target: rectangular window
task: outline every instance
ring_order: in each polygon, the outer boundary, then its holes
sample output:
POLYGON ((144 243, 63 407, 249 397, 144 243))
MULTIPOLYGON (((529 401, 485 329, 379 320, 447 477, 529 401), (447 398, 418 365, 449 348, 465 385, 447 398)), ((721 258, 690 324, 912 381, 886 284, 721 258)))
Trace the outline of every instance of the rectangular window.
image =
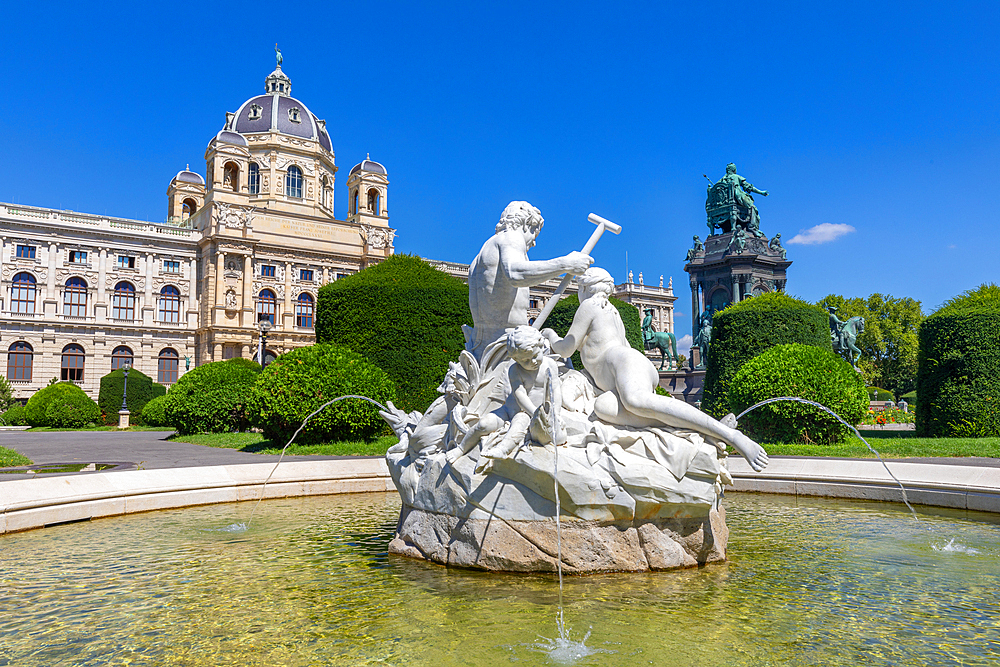
POLYGON ((20 245, 16 245, 16 257, 24 259, 36 259, 36 246, 20 245))
POLYGON ((163 266, 164 272, 173 273, 180 273, 180 262, 172 260, 165 260, 163 266))
POLYGON ((87 264, 87 251, 78 251, 74 250, 69 252, 69 262, 72 263, 87 264))
POLYGON ((232 359, 237 357, 237 351, 238 347, 235 345, 224 345, 223 350, 223 359, 226 360, 232 359))
POLYGON ((338 273, 337 272, 336 277, 337 280, 348 277, 351 274, 347 273, 338 273))
POLYGON ((119 255, 118 258, 118 268, 121 269, 125 268, 130 269, 135 269, 135 257, 129 256, 123 256, 119 255))
POLYGON ((307 281, 312 282, 314 274, 312 270, 300 269, 300 281, 307 281))
POLYGON ((266 277, 275 277, 275 265, 261 265, 261 276, 266 277))

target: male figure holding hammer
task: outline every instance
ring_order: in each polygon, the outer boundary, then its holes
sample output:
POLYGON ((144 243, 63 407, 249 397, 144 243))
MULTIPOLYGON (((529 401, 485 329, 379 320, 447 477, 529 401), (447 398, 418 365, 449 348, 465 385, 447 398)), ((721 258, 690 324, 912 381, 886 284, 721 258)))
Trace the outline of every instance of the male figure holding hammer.
POLYGON ((469 277, 470 307, 475 327, 467 332, 467 347, 478 360, 486 346, 503 336, 507 329, 528 324, 529 288, 566 273, 577 275, 584 273, 594 261, 588 254, 574 251, 565 256, 543 261, 532 261, 527 258, 527 250, 534 246, 544 221, 538 209, 523 201, 513 201, 506 207, 492 237, 487 241, 471 264, 469 277))

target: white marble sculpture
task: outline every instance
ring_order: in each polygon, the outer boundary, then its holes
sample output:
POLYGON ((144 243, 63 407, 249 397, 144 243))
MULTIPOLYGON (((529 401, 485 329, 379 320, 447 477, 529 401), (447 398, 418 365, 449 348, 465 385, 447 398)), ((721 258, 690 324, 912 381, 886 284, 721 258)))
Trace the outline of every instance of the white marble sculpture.
POLYGON ((542 262, 526 259, 543 222, 538 210, 524 202, 513 202, 505 211, 496 232, 475 258, 470 273, 470 304, 476 328, 466 328, 466 349, 451 366, 439 390, 443 394, 423 413, 406 414, 392 406, 383 416, 401 440, 387 452, 387 463, 404 505, 390 551, 447 564, 508 571, 553 571, 556 567, 556 492, 561 508, 563 570, 571 572, 666 569, 724 560, 727 531, 719 500, 723 485, 732 482, 725 465, 726 445, 733 445, 758 471, 768 463, 763 449, 732 427, 675 398, 655 394, 658 373, 644 355, 628 345, 620 315, 607 299, 614 286, 611 276, 581 252, 542 262), (565 337, 527 325, 528 287, 566 272, 578 275, 580 306, 565 337), (579 349, 584 369, 575 369, 565 360, 579 349))

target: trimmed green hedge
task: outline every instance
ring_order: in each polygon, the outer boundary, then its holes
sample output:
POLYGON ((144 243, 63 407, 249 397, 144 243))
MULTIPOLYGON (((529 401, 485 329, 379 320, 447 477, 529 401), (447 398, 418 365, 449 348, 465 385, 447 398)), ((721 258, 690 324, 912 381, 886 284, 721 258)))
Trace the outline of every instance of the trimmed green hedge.
POLYGON ((985 284, 948 301, 922 323, 919 333, 916 430, 919 437, 963 436, 970 437, 1000 436, 1000 287, 994 284, 985 284))
POLYGON ((261 372, 260 365, 248 359, 236 358, 201 365, 183 374, 167 395, 164 410, 167 423, 184 435, 205 432, 220 432, 243 431, 248 427, 247 406, 253 387, 261 372))
POLYGON ((19 426, 28 425, 26 417, 26 408, 17 402, 0 416, 0 420, 4 426, 19 426))
MULTIPOLYGON (((127 406, 130 412, 130 422, 138 425, 145 423, 142 417, 143 408, 154 397, 165 394, 166 390, 163 386, 153 382, 150 377, 133 368, 129 370, 127 389, 127 406)), ((101 378, 98 402, 104 422, 109 424, 118 422, 118 413, 121 408, 125 379, 123 370, 119 369, 109 373, 101 378)))
POLYGON ((31 396, 25 408, 26 423, 36 427, 51 426, 73 428, 86 425, 99 419, 100 410, 96 403, 86 395, 84 391, 70 382, 59 382, 40 389, 31 396))
POLYGON ((399 391, 399 407, 407 411, 424 410, 439 395, 436 390, 448 369, 448 362, 455 361, 465 346, 462 324, 472 325, 468 287, 462 281, 432 267, 420 258, 406 255, 394 255, 383 262, 324 286, 319 290, 316 323, 317 342, 341 345, 365 357, 389 375, 399 391))
MULTIPOLYGON (((331 399, 347 395, 362 395, 384 404, 397 398, 396 387, 386 373, 360 355, 346 348, 330 344, 319 344, 289 351, 267 366, 256 383, 248 408, 251 424, 262 429, 265 437, 282 445, 289 440, 308 415, 331 399)), ((343 440, 370 439, 380 434, 386 427, 375 406, 364 401, 349 398, 329 406, 311 419, 295 441, 301 444, 343 440)))
POLYGON ((167 426, 171 425, 167 421, 165 411, 166 399, 166 395, 161 395, 153 398, 144 405, 142 412, 142 423, 148 426, 167 426))
POLYGON ((879 387, 867 387, 866 390, 870 400, 882 402, 887 401, 895 401, 893 393, 879 387), (873 393, 876 395, 872 398, 873 393))
MULTIPOLYGON (((573 294, 562 298, 553 310, 543 325, 543 328, 552 328, 559 336, 563 337, 567 334, 579 305, 578 295, 573 294)), ((631 304, 610 296, 609 301, 615 306, 622 318, 628 341, 632 347, 640 351, 644 350, 642 334, 641 319, 637 308, 631 304)), ((573 354, 572 359, 575 369, 583 368, 579 352, 573 354)))
POLYGON ((795 343, 816 346, 832 352, 828 313, 821 308, 778 292, 753 297, 732 305, 714 315, 712 335, 706 366, 705 383, 701 409, 717 418, 721 418, 729 411, 728 392, 732 379, 744 364, 763 352, 777 345, 795 343))
MULTIPOLYGON (((786 396, 794 396, 817 402, 831 409, 850 424, 859 424, 868 408, 869 398, 862 378, 849 363, 831 351, 812 345, 786 344, 773 347, 744 364, 732 379, 728 393, 728 409, 736 414, 765 399, 786 396)), ((826 444, 838 442, 850 433, 850 429, 826 413, 812 406, 790 401, 783 401, 762 406, 747 414, 740 422, 740 429, 758 442, 785 443, 800 442, 826 444)))

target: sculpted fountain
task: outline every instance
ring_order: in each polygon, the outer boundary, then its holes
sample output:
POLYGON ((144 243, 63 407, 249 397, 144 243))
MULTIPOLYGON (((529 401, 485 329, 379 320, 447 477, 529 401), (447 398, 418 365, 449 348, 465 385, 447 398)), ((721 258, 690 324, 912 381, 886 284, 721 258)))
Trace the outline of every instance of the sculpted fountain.
MULTIPOLYGON (((404 413, 391 405, 382 414, 401 441, 387 452, 387 462, 403 504, 391 552, 447 564, 501 571, 555 571, 560 552, 565 572, 663 570, 725 560, 728 534, 720 498, 724 484, 732 482, 726 467, 726 445, 731 445, 758 471, 768 464, 765 450, 735 429, 735 418, 717 421, 693 406, 654 392, 659 376, 649 359, 628 344, 620 316, 608 300, 614 284, 609 272, 593 266, 589 253, 602 227, 583 250, 550 260, 532 261, 527 256, 544 223, 539 211, 526 202, 512 202, 471 266, 469 282, 474 328, 465 327, 467 349, 452 364, 439 390, 442 395, 423 413, 404 413), (527 318, 528 288, 563 274, 577 276, 581 304, 565 338, 541 327, 558 294, 530 327, 527 318), (567 359, 579 349, 584 368, 575 370, 567 359), (557 546, 557 506, 561 522, 561 551, 557 546)), ((617 227, 592 215, 591 220, 617 227)))

